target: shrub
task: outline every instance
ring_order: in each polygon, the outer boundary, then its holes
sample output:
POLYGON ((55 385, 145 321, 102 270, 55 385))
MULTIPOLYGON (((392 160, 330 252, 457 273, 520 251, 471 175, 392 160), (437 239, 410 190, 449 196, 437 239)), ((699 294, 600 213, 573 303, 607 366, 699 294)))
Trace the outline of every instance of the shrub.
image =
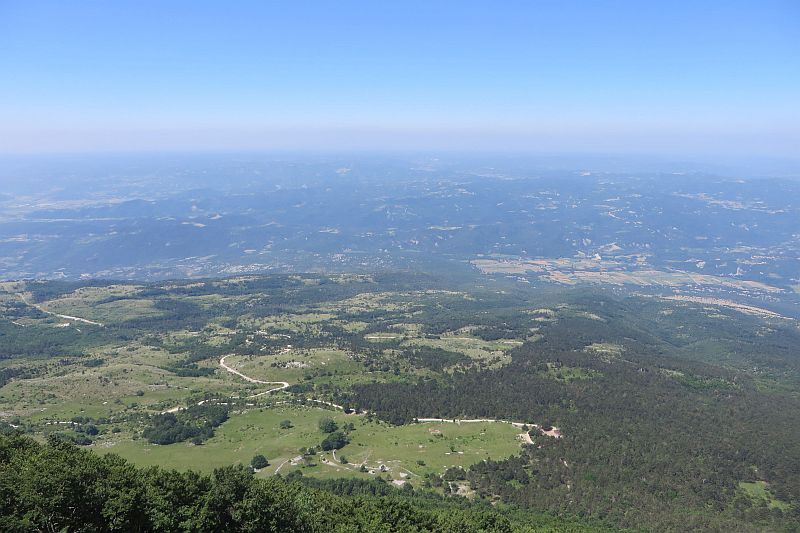
POLYGON ((328 417, 320 419, 318 426, 320 430, 326 433, 333 433, 337 431, 338 427, 337 423, 332 419, 328 417))
POLYGON ((265 455, 259 454, 253 457, 251 461, 251 465, 253 469, 258 470, 262 469, 270 465, 265 455))
POLYGON ((322 441, 321 446, 322 450, 327 451, 341 448, 348 444, 349 440, 345 434, 335 431, 331 433, 322 441))

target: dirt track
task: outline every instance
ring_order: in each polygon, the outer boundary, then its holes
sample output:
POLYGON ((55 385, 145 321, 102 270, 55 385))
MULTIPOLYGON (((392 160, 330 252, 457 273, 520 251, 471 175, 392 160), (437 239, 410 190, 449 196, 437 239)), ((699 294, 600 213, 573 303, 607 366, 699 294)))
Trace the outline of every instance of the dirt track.
POLYGON ((219 363, 221 367, 227 371, 236 375, 251 383, 263 384, 270 385, 279 384, 280 386, 268 390, 254 395, 248 396, 248 398, 253 398, 268 394, 275 391, 288 388, 290 384, 288 382, 278 381, 266 381, 260 380, 247 376, 235 369, 229 366, 225 363, 225 359, 229 356, 227 355, 220 358, 219 363))

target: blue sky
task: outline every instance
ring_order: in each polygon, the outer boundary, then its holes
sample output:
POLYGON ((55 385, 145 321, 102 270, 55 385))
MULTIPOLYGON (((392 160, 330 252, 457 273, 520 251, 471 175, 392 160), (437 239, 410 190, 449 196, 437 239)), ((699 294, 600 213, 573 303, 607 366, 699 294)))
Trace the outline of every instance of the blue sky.
POLYGON ((0 152, 208 149, 436 149, 610 152, 619 153, 800 155, 800 1, 645 1, 391 2, 100 1, 0 1, 0 152))

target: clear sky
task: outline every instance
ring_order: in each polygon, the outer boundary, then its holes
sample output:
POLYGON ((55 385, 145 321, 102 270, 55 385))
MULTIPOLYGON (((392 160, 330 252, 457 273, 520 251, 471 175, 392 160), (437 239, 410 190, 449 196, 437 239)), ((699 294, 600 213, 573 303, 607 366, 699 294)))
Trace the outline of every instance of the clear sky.
POLYGON ((589 152, 800 156, 800 5, 799 1, 532 1, 279 1, 72 1, 0 0, 0 152, 184 149, 408 149, 523 150, 537 152, 589 152))

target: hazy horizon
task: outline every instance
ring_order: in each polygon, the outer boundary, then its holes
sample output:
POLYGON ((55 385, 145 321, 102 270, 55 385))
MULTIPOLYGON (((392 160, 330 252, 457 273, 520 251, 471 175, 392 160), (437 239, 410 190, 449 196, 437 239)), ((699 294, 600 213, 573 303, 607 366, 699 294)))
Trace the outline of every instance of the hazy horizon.
POLYGON ((285 5, 244 2, 231 5, 178 2, 97 3, 7 2, 0 6, 0 63, 6 82, 0 85, 0 153, 301 150, 445 150, 553 153, 603 153, 724 159, 730 156, 796 157, 800 139, 800 50, 798 38, 800 7, 791 1, 706 3, 679 2, 656 6, 632 2, 507 3, 502 6, 441 2, 390 6, 356 2, 285 5))

